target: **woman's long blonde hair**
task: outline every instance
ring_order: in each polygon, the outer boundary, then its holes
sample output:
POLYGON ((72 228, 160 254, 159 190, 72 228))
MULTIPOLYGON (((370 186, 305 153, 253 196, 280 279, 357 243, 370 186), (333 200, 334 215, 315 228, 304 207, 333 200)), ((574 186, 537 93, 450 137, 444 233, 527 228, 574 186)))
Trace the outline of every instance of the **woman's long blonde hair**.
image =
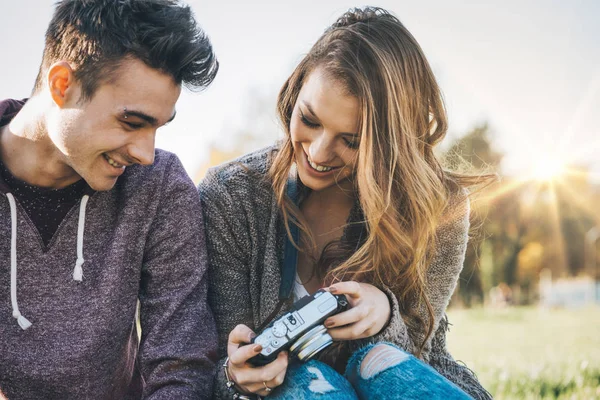
MULTIPOLYGON (((367 234, 359 247, 326 271, 325 281, 356 280, 390 288, 397 297, 405 319, 411 325, 425 325, 426 336, 416 353, 420 353, 433 328, 433 311, 425 293, 426 271, 432 260, 435 244, 435 233, 450 195, 466 182, 459 177, 445 173, 432 151, 447 133, 447 118, 440 90, 433 73, 417 41, 395 16, 382 9, 369 7, 347 11, 323 34, 284 84, 278 96, 278 114, 287 134, 274 158, 269 173, 289 236, 289 223, 295 223, 307 238, 313 237, 300 211, 286 195, 286 182, 295 158, 289 130, 292 113, 300 90, 307 77, 317 67, 358 99, 360 106, 360 142, 354 180, 367 234), (424 321, 416 310, 424 305, 429 317, 424 321)), ((309 253, 308 245, 300 249, 309 253)))

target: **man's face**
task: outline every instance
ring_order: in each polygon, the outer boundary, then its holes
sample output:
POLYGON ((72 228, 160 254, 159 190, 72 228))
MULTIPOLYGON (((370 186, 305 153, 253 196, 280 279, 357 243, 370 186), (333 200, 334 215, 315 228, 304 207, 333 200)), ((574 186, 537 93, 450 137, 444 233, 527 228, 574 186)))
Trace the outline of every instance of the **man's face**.
POLYGON ((59 153, 59 158, 67 170, 84 179, 93 189, 101 191, 111 189, 127 166, 135 164, 150 165, 154 160, 154 146, 156 130, 171 120, 175 113, 175 105, 182 89, 171 77, 149 67, 137 60, 128 59, 123 62, 110 81, 98 87, 92 98, 86 101, 79 101, 78 96, 73 96, 48 119, 48 135, 59 153))

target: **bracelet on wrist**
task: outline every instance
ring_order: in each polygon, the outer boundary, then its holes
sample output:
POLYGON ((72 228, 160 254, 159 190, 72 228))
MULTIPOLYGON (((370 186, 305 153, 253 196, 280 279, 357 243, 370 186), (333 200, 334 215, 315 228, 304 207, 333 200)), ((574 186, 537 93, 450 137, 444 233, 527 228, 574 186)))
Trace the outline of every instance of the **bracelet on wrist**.
POLYGON ((260 399, 260 396, 252 397, 238 392, 236 387, 236 383, 232 380, 228 368, 229 358, 228 356, 222 366, 224 371, 226 382, 226 386, 228 390, 232 393, 232 400, 251 400, 260 399))

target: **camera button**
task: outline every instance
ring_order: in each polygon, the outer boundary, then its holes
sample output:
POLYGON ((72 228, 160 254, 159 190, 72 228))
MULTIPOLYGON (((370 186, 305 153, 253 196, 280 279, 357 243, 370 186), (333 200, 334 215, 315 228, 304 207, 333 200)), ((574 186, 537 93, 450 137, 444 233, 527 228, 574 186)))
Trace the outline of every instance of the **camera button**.
POLYGON ((272 328, 272 335, 278 338, 282 337, 286 334, 287 330, 285 324, 281 322, 278 322, 274 324, 272 328))
POLYGON ((278 340, 274 340, 272 341, 271 341, 270 345, 276 348, 279 347, 280 343, 278 340))

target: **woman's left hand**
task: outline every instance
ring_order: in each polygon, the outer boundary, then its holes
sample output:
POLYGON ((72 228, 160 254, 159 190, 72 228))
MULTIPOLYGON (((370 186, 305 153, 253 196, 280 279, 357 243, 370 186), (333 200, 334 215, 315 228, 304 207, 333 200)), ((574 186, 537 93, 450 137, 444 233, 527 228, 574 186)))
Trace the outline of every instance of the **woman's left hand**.
POLYGON ((376 287, 370 284, 351 281, 337 282, 326 289, 334 294, 343 294, 347 297, 350 307, 348 310, 330 317, 324 321, 325 327, 328 328, 328 332, 334 340, 354 340, 369 337, 379 333, 389 320, 391 311, 389 301, 387 295, 376 287))

